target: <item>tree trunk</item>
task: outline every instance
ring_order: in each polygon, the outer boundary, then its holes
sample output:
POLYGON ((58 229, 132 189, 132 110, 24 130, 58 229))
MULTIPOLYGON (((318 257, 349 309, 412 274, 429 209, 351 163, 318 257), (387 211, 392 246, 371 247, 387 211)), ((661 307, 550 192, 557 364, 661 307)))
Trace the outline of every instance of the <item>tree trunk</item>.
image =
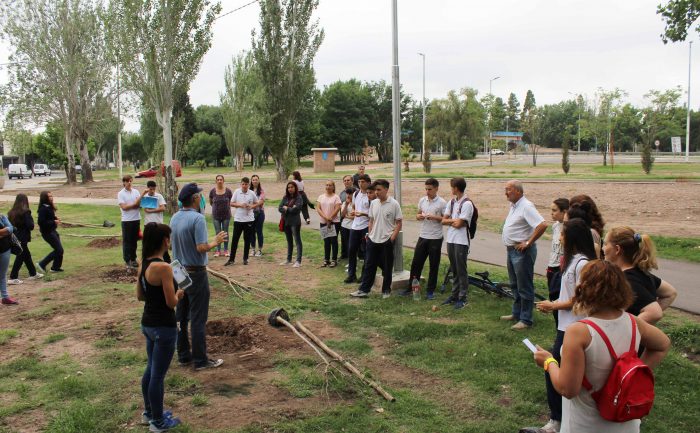
POLYGON ((172 165, 173 155, 172 140, 171 117, 171 110, 163 110, 158 117, 162 117, 158 121, 161 125, 163 129, 164 157, 165 175, 165 197, 167 204, 167 210, 172 215, 177 209, 177 189, 175 183, 175 178, 172 165))
POLYGON ((67 178, 67 183, 73 185, 77 183, 75 168, 75 160, 73 151, 71 143, 72 143, 72 138, 69 133, 70 127, 64 126, 65 130, 65 140, 66 150, 67 166, 66 170, 67 178))
POLYGON ((78 138, 78 145, 82 170, 81 171, 81 178, 83 184, 94 182, 92 170, 89 156, 87 144, 87 140, 81 137, 82 138, 78 138))
POLYGON ((289 174, 286 168, 285 164, 284 157, 280 158, 277 154, 273 158, 275 163, 276 169, 276 177, 277 181, 287 181, 289 174))

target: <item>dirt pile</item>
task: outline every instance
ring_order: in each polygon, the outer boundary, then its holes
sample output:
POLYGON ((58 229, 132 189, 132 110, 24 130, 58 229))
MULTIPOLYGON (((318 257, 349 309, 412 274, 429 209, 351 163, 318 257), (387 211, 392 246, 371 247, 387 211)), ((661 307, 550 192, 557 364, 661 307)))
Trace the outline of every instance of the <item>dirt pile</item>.
POLYGON ((223 319, 208 322, 206 327, 208 351, 221 354, 248 351, 266 350, 272 352, 280 349, 300 347, 302 343, 287 329, 272 328, 267 322, 266 316, 260 314, 259 316, 223 319))
POLYGON ((115 237, 111 237, 107 238, 98 238, 91 241, 87 244, 87 247, 100 249, 105 248, 110 248, 115 247, 121 245, 121 241, 115 237))
POLYGON ((116 267, 102 273, 100 277, 101 277, 102 281, 112 283, 124 283, 128 284, 136 282, 136 275, 127 273, 125 268, 121 267, 116 267))

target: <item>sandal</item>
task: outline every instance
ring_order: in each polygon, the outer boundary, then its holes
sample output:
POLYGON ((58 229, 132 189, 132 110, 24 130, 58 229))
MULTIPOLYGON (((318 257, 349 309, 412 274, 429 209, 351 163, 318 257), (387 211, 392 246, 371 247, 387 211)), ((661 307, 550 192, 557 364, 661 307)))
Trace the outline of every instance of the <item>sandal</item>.
POLYGON ((321 266, 322 268, 327 267, 330 265, 330 262, 326 261, 325 260, 321 266))
POLYGON ((337 262, 338 261, 334 260, 333 261, 332 260, 328 266, 329 268, 333 268, 337 266, 337 262))

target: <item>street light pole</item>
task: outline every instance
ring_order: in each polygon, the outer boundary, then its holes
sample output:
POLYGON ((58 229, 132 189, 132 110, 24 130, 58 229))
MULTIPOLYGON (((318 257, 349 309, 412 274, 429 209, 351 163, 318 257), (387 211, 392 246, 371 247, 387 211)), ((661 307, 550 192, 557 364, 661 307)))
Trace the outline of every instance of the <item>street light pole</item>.
POLYGON ((581 136, 581 105, 578 100, 580 95, 579 94, 575 94, 571 92, 567 92, 571 95, 576 97, 577 109, 578 113, 577 136, 577 152, 581 153, 580 152, 581 136))
MULTIPOLYGON (((489 155, 489 166, 493 166, 492 161, 493 163, 492 156, 491 141, 490 118, 490 112, 487 117, 488 142, 488 146, 487 150, 489 155)), ((489 80, 489 95, 492 96, 492 82, 500 78, 500 76, 497 76, 489 80)))
POLYGON ((691 95, 690 97, 691 85, 691 62, 692 44, 692 40, 689 43, 689 53, 688 70, 689 68, 688 77, 688 91, 687 110, 686 133, 686 142, 685 161, 688 162, 689 160, 689 154, 690 132, 690 101, 691 95))
POLYGON ((422 58, 423 76, 422 99, 422 150, 421 155, 423 162, 427 163, 425 154, 426 148, 426 109, 425 86, 425 53, 418 53, 422 58))
MULTIPOLYGON (((397 0, 392 0, 392 74, 392 118, 393 132, 392 136, 393 146, 394 195, 399 204, 402 205, 401 182, 400 140, 401 136, 400 97, 399 65, 398 60, 398 29, 397 6, 397 0)), ((399 233, 394 243, 394 273, 399 273, 403 271, 402 238, 402 232, 399 233)))

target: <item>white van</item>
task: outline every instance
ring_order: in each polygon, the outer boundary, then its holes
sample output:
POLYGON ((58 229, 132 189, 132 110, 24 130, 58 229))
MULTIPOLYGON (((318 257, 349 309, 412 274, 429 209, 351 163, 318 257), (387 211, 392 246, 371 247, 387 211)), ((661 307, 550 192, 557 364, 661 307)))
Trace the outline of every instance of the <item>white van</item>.
POLYGON ((23 179, 32 177, 32 171, 24 164, 10 164, 8 168, 8 175, 9 179, 15 178, 19 178, 23 179))
POLYGON ((46 176, 51 176, 51 171, 49 167, 45 164, 34 164, 33 169, 34 175, 37 176, 41 176, 39 175, 46 176))

